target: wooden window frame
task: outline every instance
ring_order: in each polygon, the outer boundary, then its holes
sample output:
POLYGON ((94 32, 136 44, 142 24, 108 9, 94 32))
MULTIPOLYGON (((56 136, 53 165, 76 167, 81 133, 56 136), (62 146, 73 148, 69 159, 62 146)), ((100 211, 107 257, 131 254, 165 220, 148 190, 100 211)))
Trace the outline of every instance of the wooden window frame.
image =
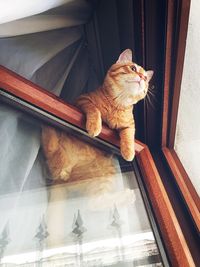
POLYGON ((163 107, 162 118, 161 150, 165 161, 167 164, 177 184, 198 232, 200 232, 200 200, 198 195, 174 148, 175 137, 177 120, 182 78, 187 35, 190 6, 190 0, 186 0, 178 1, 179 3, 178 9, 176 9, 175 4, 176 1, 168 0, 167 18, 165 62, 164 85, 163 107), (175 23, 178 17, 178 24, 175 23), (179 11, 175 15, 175 10, 179 11))
MULTIPOLYGON (((168 196, 149 149, 147 146, 136 140, 136 158, 145 186, 160 232, 161 237, 163 240, 171 263, 174 267, 179 266, 181 267, 186 266, 190 267, 195 265, 181 228, 168 196)), ((40 87, 5 68, 1 66, 0 69, 0 86, 1 90, 0 99, 8 101, 10 99, 5 96, 9 94, 13 99, 12 103, 15 103, 15 99, 18 99, 18 104, 20 107, 20 101, 27 103, 27 107, 26 112, 38 112, 33 108, 39 109, 50 116, 52 115, 57 117, 60 121, 72 124, 87 135, 84 127, 85 123, 84 116, 79 110, 63 101, 51 93, 48 92, 40 87)), ((94 140, 102 140, 114 147, 119 148, 119 139, 116 133, 104 125, 102 131, 99 137, 94 140)))
MULTIPOLYGON (((156 96, 157 102, 155 110, 145 107, 141 101, 135 108, 136 122, 140 122, 137 128, 138 137, 145 142, 150 148, 136 140, 136 160, 139 166, 154 213, 171 262, 172 266, 194 266, 193 258, 199 264, 199 253, 194 238, 194 233, 190 223, 192 220, 192 227, 196 226, 195 235, 200 228, 199 209, 199 198, 173 147, 174 141, 181 81, 183 66, 190 4, 190 0, 175 0, 153 1, 144 0, 134 1, 130 0, 124 1, 112 1, 98 1, 101 5, 95 20, 101 33, 98 44, 102 53, 99 59, 103 59, 98 69, 102 69, 102 78, 107 67, 113 62, 114 56, 118 55, 120 51, 128 47, 132 48, 137 62, 146 67, 151 68, 155 71, 153 82, 156 87, 156 96), (109 27, 114 29, 119 26, 119 36, 115 37, 117 30, 112 33, 112 37, 105 26, 106 21, 118 21, 109 27), (111 5, 116 2, 117 8, 111 10, 115 19, 111 20, 107 2, 111 5), (164 169, 168 168, 170 172, 165 173, 159 165, 161 161, 164 165, 164 169), (124 31, 124 19, 127 24, 128 31, 124 31), (185 203, 189 212, 184 211, 185 203), (172 185, 171 179, 177 183, 172 185), (112 44, 113 39, 119 40, 112 44), (162 107, 162 117, 159 113, 162 107), (177 186, 179 191, 175 191, 177 186)), ((87 136, 84 127, 85 123, 83 115, 75 108, 67 104, 52 94, 45 91, 36 85, 1 67, 0 72, 0 86, 5 94, 8 93, 19 100, 18 106, 23 99, 29 107, 25 110, 37 114, 37 108, 44 112, 44 117, 48 114, 51 123, 51 114, 57 117, 59 127, 69 122, 80 129, 87 136), (28 109, 32 106, 32 111, 28 109)), ((96 141, 109 143, 111 149, 119 148, 119 140, 117 134, 104 126, 100 135, 96 141)), ((94 58, 98 49, 94 48, 93 54, 94 58)), ((0 97, 8 100, 6 96, 1 95, 0 97)), ((90 25, 93 30, 94 25, 90 25)))

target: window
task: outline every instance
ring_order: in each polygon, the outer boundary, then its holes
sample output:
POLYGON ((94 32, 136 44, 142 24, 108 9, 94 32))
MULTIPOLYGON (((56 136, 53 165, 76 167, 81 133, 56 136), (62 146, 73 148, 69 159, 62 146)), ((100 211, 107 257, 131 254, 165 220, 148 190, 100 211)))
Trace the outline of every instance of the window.
MULTIPOLYGON (((84 246, 82 236, 79 235, 78 245, 83 244, 82 253, 94 245, 98 248, 101 246, 100 239, 112 250, 112 242, 122 242, 128 245, 131 239, 147 238, 151 248, 150 243, 154 240, 142 202, 142 200, 135 177, 140 177, 139 172, 141 173, 146 185, 144 187, 141 179, 138 179, 139 185, 147 206, 146 207, 151 219, 151 224, 155 225, 150 206, 152 205, 160 229, 168 252, 171 256, 170 261, 178 262, 176 256, 177 246, 181 249, 183 249, 182 260, 184 255, 191 264, 191 259, 183 244, 183 238, 178 231, 176 217, 172 209, 148 148, 137 142, 136 148, 137 158, 137 163, 140 170, 138 173, 136 165, 121 163, 122 177, 119 171, 122 187, 122 191, 129 194, 124 197, 130 204, 134 199, 133 190, 140 207, 135 208, 140 210, 138 219, 134 219, 138 229, 145 229, 146 236, 142 237, 142 235, 133 237, 131 232, 127 232, 128 236, 124 237, 119 237, 123 234, 120 229, 120 217, 121 211, 117 204, 117 200, 109 201, 109 205, 113 204, 112 207, 105 208, 103 212, 112 212, 111 221, 111 225, 116 226, 118 235, 117 240, 106 238, 107 234, 103 237, 97 237, 98 233, 95 227, 91 226, 96 244, 91 243, 93 239, 87 241, 84 246), (146 188, 148 193, 151 204, 147 201, 146 188), (168 223, 169 219, 171 220, 170 229, 168 223)), ((24 248, 20 251, 13 251, 15 255, 11 256, 12 252, 3 258, 3 262, 16 261, 19 263, 23 263, 22 257, 33 259, 36 255, 34 251, 25 253, 26 249, 34 245, 43 246, 47 238, 50 234, 46 220, 46 215, 47 205, 51 210, 50 214, 54 213, 55 204, 58 221, 53 215, 52 219, 58 226, 54 239, 58 237, 62 239, 62 233, 57 235, 63 222, 63 213, 62 209, 64 204, 66 195, 66 188, 65 184, 60 184, 48 187, 48 192, 54 195, 53 200, 49 200, 44 181, 38 175, 34 183, 31 178, 26 180, 22 179, 20 185, 15 180, 16 171, 13 175, 6 180, 6 186, 0 187, 3 188, 2 202, 6 212, 2 222, 2 237, 4 240, 5 251, 7 245, 11 242, 8 233, 9 224, 6 215, 9 210, 5 206, 15 203, 13 216, 19 212, 23 217, 19 216, 19 222, 28 211, 31 222, 35 221, 35 228, 29 231, 30 224, 27 222, 26 228, 29 233, 35 234, 35 240, 31 239, 31 236, 25 238, 24 248), (31 209, 24 208, 30 199, 31 209), (32 211, 39 212, 40 215, 36 218, 32 211), (14 179, 14 182, 9 183, 10 179, 14 179), (13 202, 13 197, 17 200, 13 202), (34 242, 30 246, 29 242, 34 242), (8 201, 5 202, 5 196, 8 201)), ((7 109, 11 114, 14 110, 6 106, 3 102, 9 103, 43 120, 45 120, 64 129, 72 130, 90 139, 85 132, 82 126, 82 114, 74 108, 64 103, 53 95, 43 90, 37 86, 1 67, 0 75, 1 99, 1 107, 7 109)), ((117 153, 117 139, 112 131, 104 127, 100 139, 92 140, 95 144, 110 148, 117 153)), ((96 211, 88 212, 87 219, 81 210, 72 211, 70 225, 66 224, 66 228, 74 225, 74 233, 76 234, 75 228, 79 220, 81 229, 86 229, 86 221, 91 219, 91 223, 94 222, 92 216, 97 216, 96 211)), ((51 256, 58 256, 62 263, 63 249, 67 250, 75 256, 75 247, 66 247, 66 243, 60 244, 60 248, 56 250, 48 248, 44 251, 44 255, 51 256)), ((26 116, 21 116, 22 112, 14 111, 15 115, 20 113, 21 120, 24 120, 26 126, 23 130, 29 132, 30 128, 37 132, 37 120, 31 120, 26 116)), ((121 216, 130 227, 131 215, 138 213, 130 210, 126 215, 121 216)), ((121 250, 126 251, 119 243, 118 257, 122 260, 123 256, 129 258, 128 254, 124 255, 121 250)), ((165 261, 164 266, 167 266, 166 256, 160 243, 159 249, 163 260, 165 261)), ((70 193, 72 198, 72 202, 76 200, 80 199, 80 195, 75 194, 75 200, 72 197, 73 193, 70 193)), ((85 259, 92 261, 100 257, 101 250, 99 256, 90 257, 85 259)), ((38 247, 38 252, 37 256, 41 259, 41 247, 38 247)), ((156 261, 160 262, 159 258, 152 257, 152 261, 156 261)), ((154 255, 158 255, 155 251, 157 245, 153 245, 154 255)), ((79 260, 83 260, 82 255, 79 250, 79 260)), ((122 210, 129 207, 127 202, 125 206, 122 210)), ((158 234, 158 231, 154 227, 154 233, 158 234)), ((32 179, 34 175, 34 169, 32 169, 32 179)), ((145 256, 149 253, 145 250, 145 256)), ((141 262, 147 261, 141 258, 141 262)), ((28 215, 25 216, 28 222, 28 215)), ((30 134, 35 134, 32 130, 30 134)), ((37 169, 42 167, 35 166, 37 169)), ((138 244, 142 245, 140 240, 138 244)), ((105 253, 105 262, 107 258, 105 253)), ((27 155, 26 160, 29 161, 27 155)), ((116 199, 120 199, 118 195, 116 199)), ((157 237, 160 240, 159 234, 157 237)), ((54 224, 50 227, 54 227, 54 224)))
MULTIPOLYGON (((188 108, 185 97, 188 93, 183 94, 185 90, 189 90, 186 81, 189 70, 187 66, 189 52, 191 48, 190 45, 194 42, 190 38, 191 34, 190 30, 192 26, 189 23, 189 33, 187 41, 187 48, 186 45, 186 41, 189 19, 190 1, 182 1, 180 6, 168 5, 168 24, 167 31, 168 33, 166 41, 165 68, 165 75, 163 107, 162 128, 162 136, 161 147, 163 154, 180 191, 184 201, 186 204, 198 233, 200 228, 200 204, 199 197, 192 182, 189 177, 190 172, 187 173, 188 169, 188 160, 191 156, 189 151, 189 147, 185 142, 185 145, 188 149, 184 149, 184 156, 183 153, 183 139, 188 135, 188 139, 187 144, 192 143, 192 135, 190 130, 190 139, 188 133, 190 128, 186 128, 186 119, 189 115, 188 111, 183 119, 183 115, 186 111, 183 107, 188 108), (185 48, 186 48, 185 71, 187 74, 183 75, 182 92, 181 87, 182 75, 184 62, 185 48), (178 11, 177 16, 174 16, 174 9, 178 11), (175 24, 178 19, 179 24, 175 24), (178 118, 178 125, 177 122, 177 116, 178 118), (180 106, 179 103, 179 98, 180 100, 180 106)), ((194 89, 190 89, 191 95, 194 89)), ((193 13, 191 9, 191 17, 193 13)), ((194 168, 198 168, 197 164, 194 168)), ((191 107, 190 112, 193 112, 191 107)), ((192 20, 196 18, 193 16, 192 20)), ((191 54, 190 59, 191 61, 192 56, 191 54)))
MULTIPOLYGON (((44 49, 42 54, 35 53, 31 58, 37 65, 43 63, 42 69, 46 68, 48 75, 45 80, 40 67, 34 75, 29 67, 29 58, 22 63, 27 78, 49 90, 57 89, 53 92, 62 97, 59 98, 27 80, 4 68, 0 67, 0 97, 2 101, 36 117, 36 123, 41 120, 66 131, 71 131, 82 140, 98 147, 110 153, 119 154, 119 142, 117 134, 104 126, 99 138, 90 139, 84 129, 84 116, 72 106, 66 104, 62 99, 73 100, 81 88, 84 92, 101 82, 108 67, 113 63, 120 51, 128 47, 133 50, 136 61, 147 68, 155 71, 154 81, 153 81, 155 97, 153 107, 141 102, 135 107, 135 112, 138 138, 148 145, 151 151, 142 143, 136 141, 136 164, 127 166, 121 170, 133 180, 137 177, 137 185, 140 190, 146 206, 146 211, 150 218, 151 225, 154 231, 160 254, 150 259, 157 260, 161 258, 167 267, 164 254, 161 248, 163 244, 169 261, 172 266, 194 266, 199 260, 199 255, 197 251, 197 241, 191 243, 191 239, 194 235, 193 228, 185 232, 184 221, 194 224, 190 217, 183 216, 185 211, 179 205, 184 205, 185 199, 196 224, 198 220, 197 205, 198 201, 195 196, 194 189, 175 152, 173 143, 175 135, 177 108, 178 90, 181 77, 181 68, 184 56, 184 41, 186 36, 187 22, 190 1, 185 0, 175 1, 135 1, 131 0, 123 1, 82 1, 84 6, 73 5, 69 8, 81 8, 83 16, 80 21, 74 20, 76 27, 47 31, 54 19, 65 27, 67 10, 60 7, 53 7, 43 13, 50 23, 45 23, 44 34, 39 43, 34 33, 29 35, 37 47, 49 39, 48 48, 56 48, 55 57, 51 57, 52 53, 48 53, 44 49), (59 77, 63 77, 61 83, 52 83, 52 78, 56 73, 50 71, 49 64, 53 64, 58 67, 59 77), (165 174, 160 167, 161 162, 165 168, 170 167, 172 173, 165 174), (62 42, 53 42, 51 47, 52 37, 60 40, 61 36, 62 42), (173 179, 178 184, 179 191, 172 185, 173 179), (182 192, 177 206, 175 202, 182 192), (69 60, 71 68, 66 70, 69 60), (177 179, 177 174, 181 173, 182 176, 177 179), (92 64, 87 64, 92 57, 92 64), (160 247, 159 238, 163 241, 160 247), (46 86, 42 81, 49 82, 46 86), (53 16, 54 11, 59 16, 53 16), (63 64, 57 64, 60 59, 63 64), (73 85, 73 90, 66 89, 71 87, 73 85), (74 37, 69 40, 67 36, 74 37), (159 235, 155 234, 157 228, 159 235), (65 79, 67 74, 70 79, 65 79), (76 76, 78 70, 80 75, 76 76), (163 117, 159 116, 163 112, 163 117), (157 227, 153 226, 154 222, 157 227)), ((0 55, 4 58, 3 65, 8 67, 12 66, 12 56, 7 60, 3 51, 7 52, 13 40, 23 43, 23 52, 33 52, 24 36, 29 28, 18 28, 20 20, 1 25, 0 31, 3 30, 3 37, 8 28, 20 31, 21 35, 14 38, 4 38, 0 39, 3 43, 0 55)), ((8 225, 5 223, 2 229, 3 245, 7 242, 8 225)), ((47 225, 46 218, 42 216, 39 225, 35 230, 39 232, 41 228, 45 230, 47 225)), ((85 217, 83 213, 76 211, 75 216, 75 221, 82 221, 85 228, 85 217)), ((119 218, 120 213, 117 207, 111 211, 119 218)), ((45 255, 55 255, 58 251, 51 251, 47 250, 45 255)), ((22 51, 14 45, 12 49, 17 52, 22 51)), ((44 16, 36 16, 36 22, 44 16)), ((55 186, 63 188, 65 184, 55 186)), ((120 252, 119 259, 124 254, 120 252)), ((24 18, 27 23, 31 21, 24 18)))
MULTIPOLYGON (((41 121, 32 117, 21 111, 1 102, 1 153, 0 198, 1 216, 0 223, 1 264, 11 264, 15 266, 31 266, 38 263, 65 266, 109 266, 121 261, 124 266, 131 264, 148 266, 152 264, 163 266, 162 259, 159 250, 161 249, 166 266, 168 265, 160 239, 154 223, 154 229, 161 247, 158 249, 139 188, 137 180, 139 176, 136 164, 127 163, 117 157, 105 152, 83 140, 81 145, 75 142, 81 139, 69 132, 65 134, 76 147, 76 151, 68 149, 69 157, 74 157, 73 153, 76 153, 76 165, 72 169, 68 180, 56 179, 48 173, 43 153, 40 149, 40 143, 41 121), (91 157, 83 158, 86 149, 90 149, 91 157)), ((47 129, 56 135, 55 127, 47 129)), ((48 136, 44 128, 46 124, 42 122, 43 132, 48 136)), ((149 208, 149 215, 152 215, 149 208)))

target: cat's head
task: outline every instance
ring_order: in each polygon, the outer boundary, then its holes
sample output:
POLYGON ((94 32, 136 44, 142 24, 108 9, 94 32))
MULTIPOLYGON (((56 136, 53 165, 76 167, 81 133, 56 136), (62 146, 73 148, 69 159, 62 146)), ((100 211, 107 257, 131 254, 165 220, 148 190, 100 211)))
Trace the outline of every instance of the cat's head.
POLYGON ((149 82, 153 75, 153 70, 146 71, 140 66, 133 62, 132 61, 132 51, 129 49, 127 49, 121 53, 116 63, 112 65, 108 71, 104 81, 104 87, 108 95, 114 99, 116 103, 123 106, 127 106, 135 104, 146 96, 148 90, 149 82))

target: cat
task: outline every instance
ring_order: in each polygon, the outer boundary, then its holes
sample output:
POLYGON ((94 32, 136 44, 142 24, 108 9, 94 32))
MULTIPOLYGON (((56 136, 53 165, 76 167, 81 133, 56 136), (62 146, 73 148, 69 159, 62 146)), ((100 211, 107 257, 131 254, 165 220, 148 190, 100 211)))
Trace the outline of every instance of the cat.
MULTIPOLYGON (((103 84, 97 90, 80 96, 75 103, 86 115, 86 129, 91 137, 98 136, 101 131, 102 125, 102 119, 111 129, 115 129, 119 132, 120 142, 120 150, 123 158, 128 161, 133 161, 135 154, 134 142, 135 130, 135 126, 133 114, 133 105, 145 97, 147 93, 149 82, 153 75, 153 71, 146 71, 141 67, 132 61, 132 51, 127 49, 120 54, 116 63, 111 66, 106 75, 103 84)), ((48 167, 51 174, 54 179, 58 179, 67 180, 73 176, 75 180, 85 177, 84 173, 87 172, 87 178, 95 175, 95 177, 102 176, 111 175, 116 172, 113 162, 112 156, 106 154, 98 149, 91 146, 64 132, 46 126, 42 128, 42 146, 47 162, 48 167)))
POLYGON ((46 158, 49 171, 54 180, 58 179, 67 180, 71 177, 73 181, 78 181, 93 178, 95 173, 95 177, 104 177, 108 175, 112 175, 116 173, 115 167, 113 163, 113 156, 91 145, 86 143, 71 135, 60 130, 47 126, 43 125, 42 130, 42 145, 44 154, 46 158))
MULTIPOLYGON (((56 185, 59 180, 63 183, 63 182, 67 181, 67 187, 62 187, 56 191, 54 198, 57 199, 57 193, 64 190, 66 195, 72 192, 78 192, 80 195, 82 191, 86 195, 95 197, 96 204, 100 202, 102 207, 101 199, 109 198, 109 202, 112 203, 111 199, 116 196, 111 197, 108 193, 115 191, 117 174, 121 173, 118 162, 117 162, 112 154, 109 154, 91 145, 86 143, 71 135, 62 131, 43 124, 42 129, 42 145, 45 156, 48 169, 44 172, 47 178, 52 180, 51 184, 56 185)), ((122 194, 120 202, 123 202, 124 197, 127 201, 127 195, 130 196, 130 190, 126 189, 122 194)), ((91 207, 95 203, 93 198, 92 203, 91 207)), ((119 204, 119 195, 117 196, 119 204)))
POLYGON ((116 63, 111 66, 107 73, 103 83, 96 91, 80 96, 75 104, 86 114, 86 128, 90 136, 94 137, 100 134, 102 126, 102 119, 111 129, 115 129, 119 132, 120 140, 120 150, 124 159, 128 161, 133 161, 135 154, 134 142, 135 132, 135 124, 133 114, 133 105, 135 104, 146 96, 148 89, 149 82, 153 75, 153 70, 146 71, 141 67, 135 63, 132 62, 132 50, 128 49, 121 53, 116 63))

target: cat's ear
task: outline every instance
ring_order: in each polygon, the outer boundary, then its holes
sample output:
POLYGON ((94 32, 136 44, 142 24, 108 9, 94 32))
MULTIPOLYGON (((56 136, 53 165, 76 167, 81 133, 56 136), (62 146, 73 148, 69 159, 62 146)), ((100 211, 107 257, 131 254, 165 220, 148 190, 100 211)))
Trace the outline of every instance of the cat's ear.
POLYGON ((121 63, 132 62, 132 51, 129 49, 127 49, 123 51, 120 55, 116 63, 121 63))
POLYGON ((145 73, 147 73, 147 81, 149 82, 151 79, 154 73, 154 71, 150 70, 149 70, 145 73))

